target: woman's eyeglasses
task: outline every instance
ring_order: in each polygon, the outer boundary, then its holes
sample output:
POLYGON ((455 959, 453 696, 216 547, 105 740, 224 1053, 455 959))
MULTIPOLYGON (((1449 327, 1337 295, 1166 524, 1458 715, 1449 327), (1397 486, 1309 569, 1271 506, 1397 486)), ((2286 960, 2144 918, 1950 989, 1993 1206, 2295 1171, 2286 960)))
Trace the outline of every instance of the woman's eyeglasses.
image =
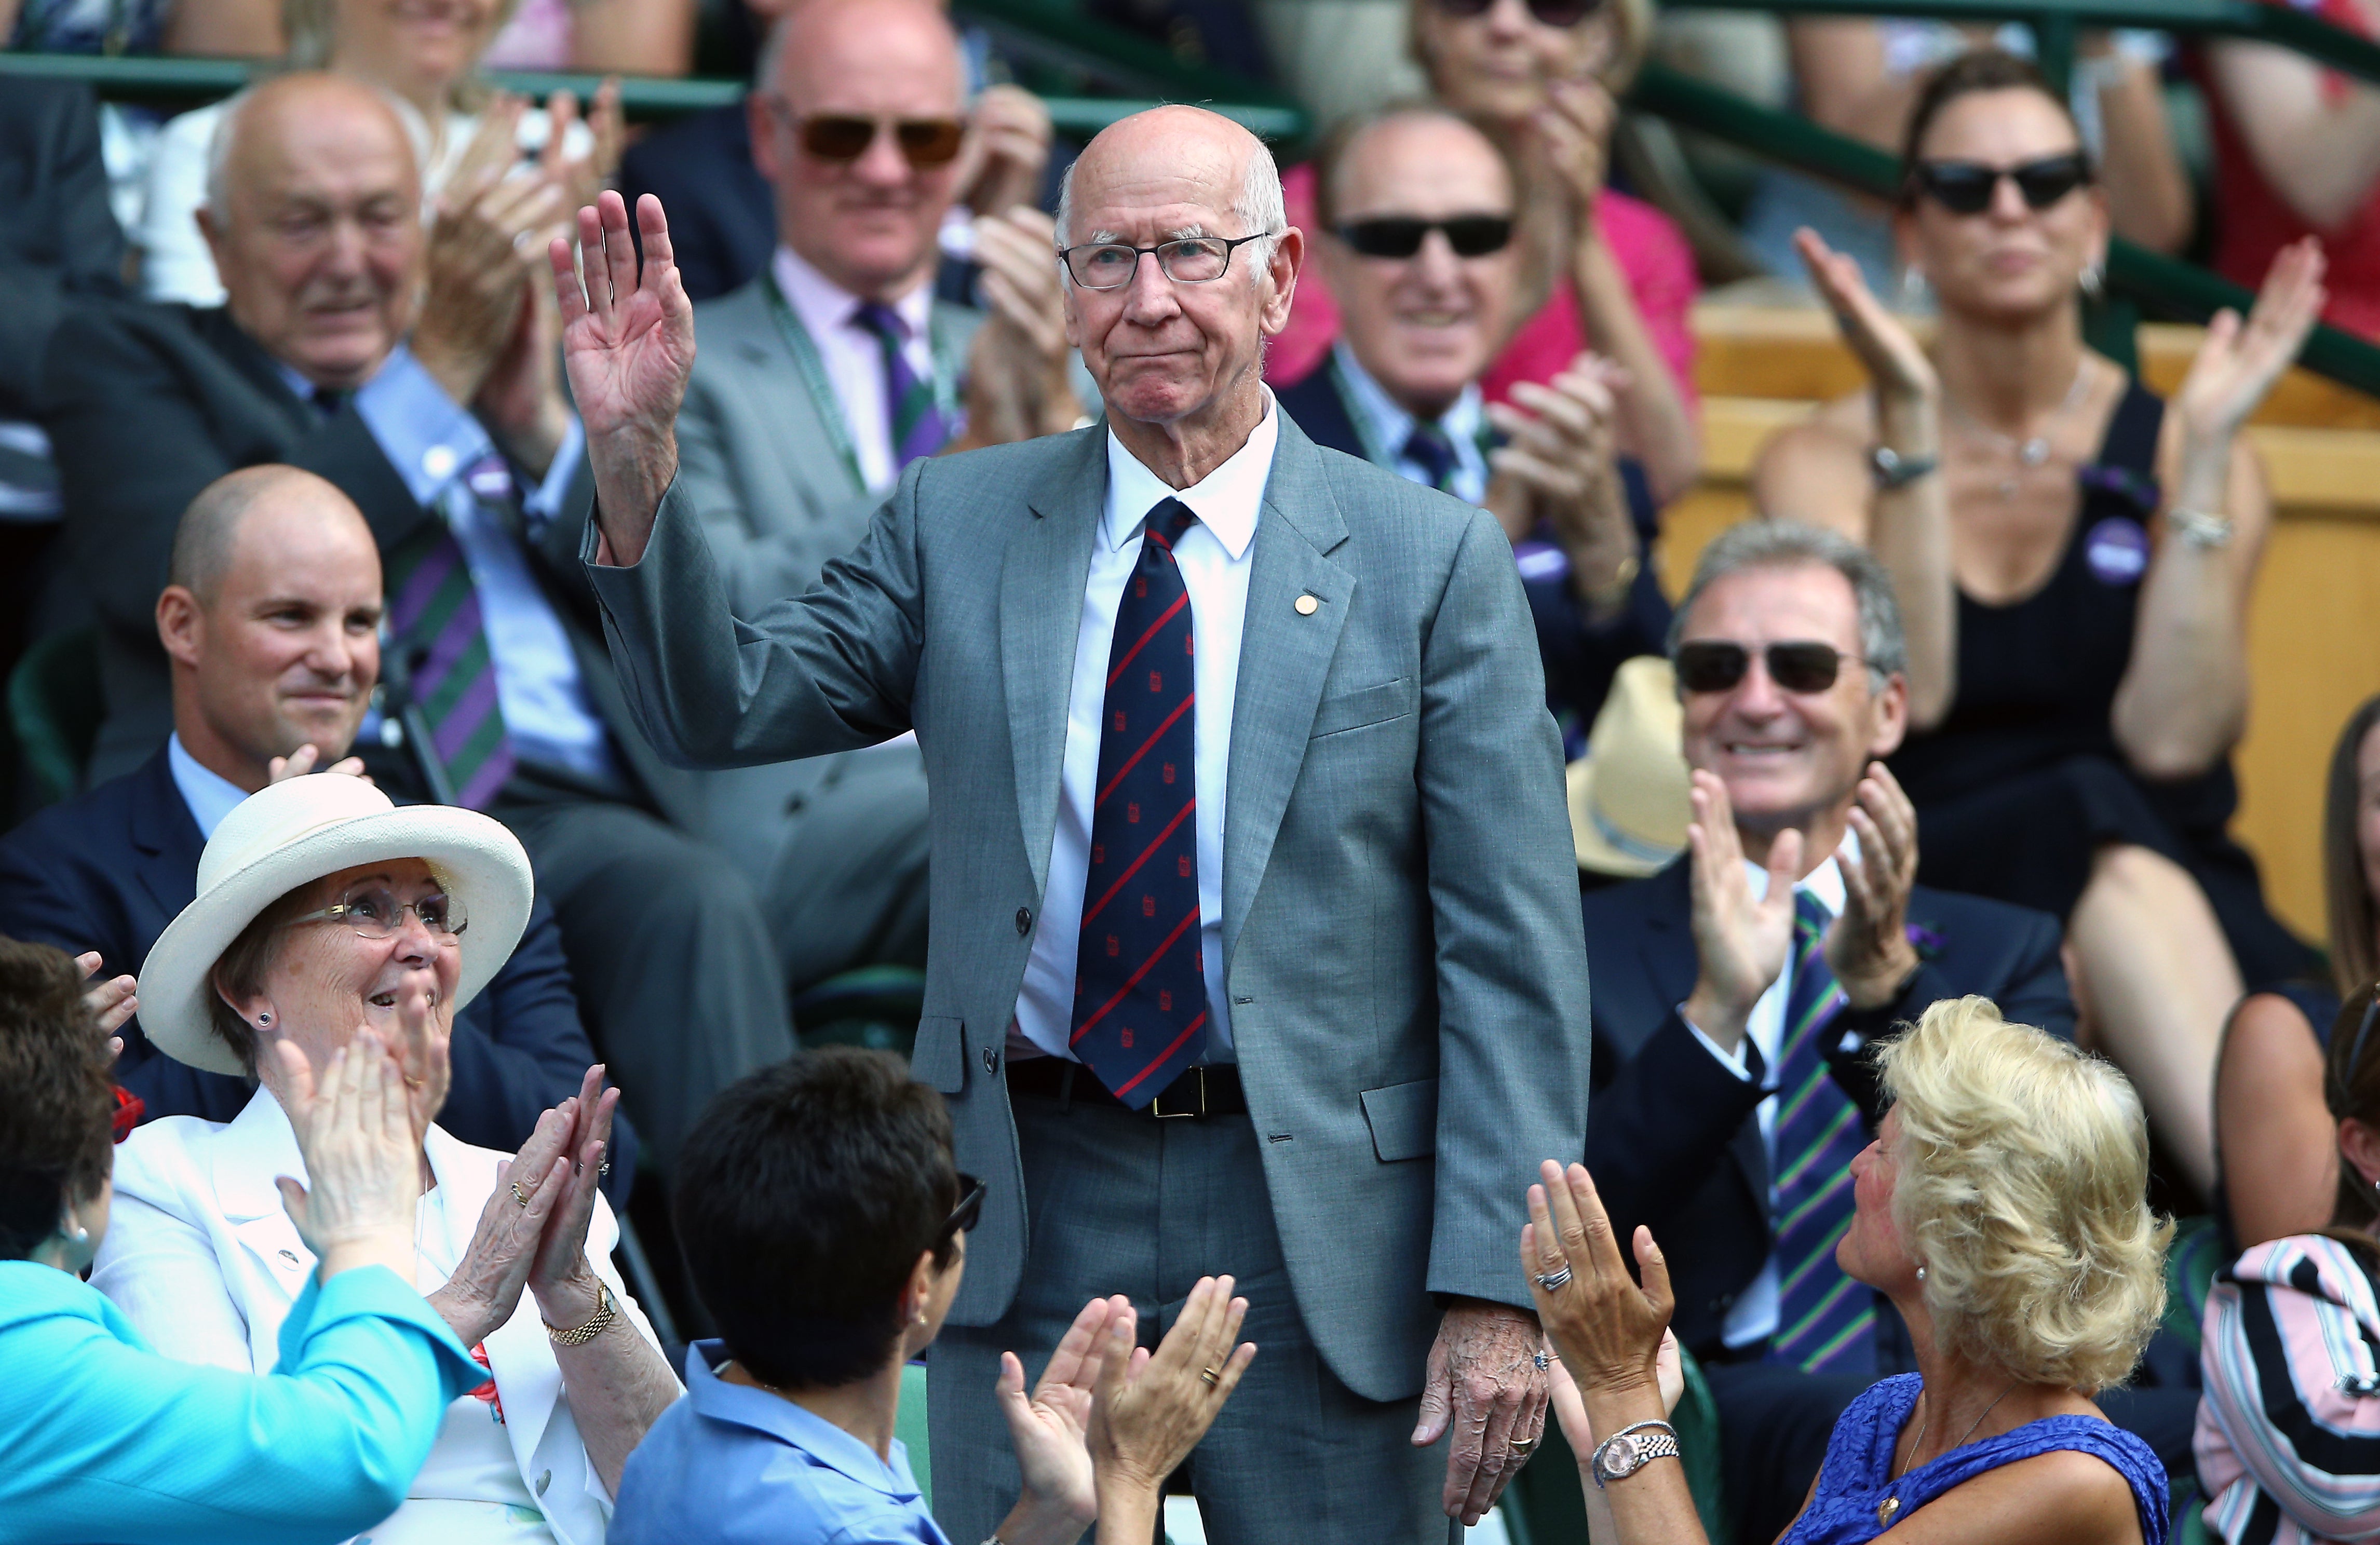
POLYGON ((2088 160, 2080 152, 2034 160, 2006 169, 1977 163, 1948 160, 1919 162, 1911 176, 1917 189, 1952 213, 1964 215, 1979 213, 1989 208, 2002 177, 2013 179, 2028 209, 2038 212, 2048 208, 2093 179, 2088 160))
POLYGON ((770 97, 770 105, 795 131, 803 150, 820 160, 847 164, 867 153, 880 130, 890 131, 907 164, 913 170, 929 170, 948 164, 957 157, 964 142, 965 124, 957 119, 939 118, 890 120, 842 115, 822 115, 798 118, 783 97, 770 97))
MULTIPOLYGON (((1527 8, 1534 20, 1548 28, 1566 29, 1579 25, 1602 8, 1603 0, 1527 0, 1527 8)), ((1438 7, 1448 16, 1460 18, 1472 18, 1486 14, 1498 0, 1437 0, 1438 7)))
POLYGON ((364 939, 383 940, 395 936, 403 928, 403 913, 411 910, 426 931, 437 936, 455 937, 464 933, 468 920, 460 899, 440 893, 409 902, 399 902, 386 887, 371 886, 349 892, 335 905, 288 919, 284 927, 325 920, 344 923, 364 939))
POLYGON ((961 1198, 939 1233, 938 1238, 948 1238, 955 1235, 971 1231, 977 1226, 988 1188, 985 1181, 961 1172, 957 1176, 961 1198))
POLYGON ((1086 244, 1065 249, 1058 252, 1075 286, 1089 290, 1113 290, 1132 282, 1142 255, 1154 256, 1163 275, 1176 283, 1208 283, 1221 278, 1228 269, 1232 254, 1236 248, 1278 233, 1260 232, 1237 238, 1201 237, 1180 238, 1144 249, 1118 243, 1086 244))
POLYGON ((1467 259, 1483 257, 1503 249, 1511 241, 1514 222, 1511 216, 1476 214, 1432 220, 1402 216, 1384 216, 1349 222, 1337 225, 1335 235, 1352 249, 1366 257, 1406 261, 1416 255, 1430 231, 1441 231, 1456 256, 1467 259))
MULTIPOLYGON (((1769 678, 1786 691, 1807 694, 1826 691, 1835 685, 1843 663, 1867 663, 1820 640, 1768 643, 1763 653, 1769 678)), ((1748 674, 1752 652, 1742 644, 1720 640, 1694 640, 1679 645, 1673 661, 1677 677, 1683 690, 1695 693, 1719 693, 1734 689, 1748 674)))

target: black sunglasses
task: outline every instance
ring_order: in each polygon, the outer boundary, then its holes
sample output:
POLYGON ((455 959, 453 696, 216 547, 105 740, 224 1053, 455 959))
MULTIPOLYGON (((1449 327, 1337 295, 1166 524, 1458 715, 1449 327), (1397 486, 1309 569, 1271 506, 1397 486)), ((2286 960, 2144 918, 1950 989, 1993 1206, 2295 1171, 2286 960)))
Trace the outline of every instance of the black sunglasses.
MULTIPOLYGON (((1576 26, 1601 9, 1603 0, 1527 0, 1527 10, 1540 25, 1560 29, 1576 26)), ((1438 7, 1449 16, 1463 18, 1477 18, 1492 8, 1497 0, 1437 0, 1438 7)))
MULTIPOLYGON (((1828 644, 1816 640, 1769 643, 1763 651, 1768 675, 1782 690, 1798 693, 1817 693, 1832 688, 1845 662, 1866 663, 1859 657, 1846 654, 1828 644)), ((1694 640, 1679 645, 1673 662, 1679 684, 1689 693, 1716 693, 1732 690, 1744 679, 1750 668, 1751 651, 1740 643, 1719 640, 1694 640)))
POLYGON ((2088 158, 2080 152, 2030 161, 2010 168, 1998 168, 1979 163, 1958 161, 1930 161, 1918 163, 1911 176, 1915 188, 1952 213, 1964 215, 1979 214, 1990 206, 2001 177, 2012 178, 2029 210, 2045 211, 2093 179, 2088 158))
POLYGON ((1431 230, 1441 231, 1456 256, 1467 259, 1485 256, 1504 249, 1512 238, 1514 222, 1511 216, 1477 214, 1431 220, 1404 216, 1383 216, 1344 223, 1337 226, 1335 235, 1350 248, 1365 257, 1407 261, 1415 255, 1431 230))
POLYGON ((954 1235, 969 1232, 977 1226, 988 1187, 984 1181, 961 1172, 956 1177, 961 1193, 960 1199, 939 1232, 938 1238, 947 1238, 954 1235))

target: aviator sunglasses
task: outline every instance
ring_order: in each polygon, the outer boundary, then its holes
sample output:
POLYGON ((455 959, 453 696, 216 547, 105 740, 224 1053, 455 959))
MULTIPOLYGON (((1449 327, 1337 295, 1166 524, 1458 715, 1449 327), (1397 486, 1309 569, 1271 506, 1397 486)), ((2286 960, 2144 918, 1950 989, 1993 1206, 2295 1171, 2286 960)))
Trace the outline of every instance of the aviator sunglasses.
POLYGON ((841 164, 856 161, 868 151, 880 129, 890 130, 909 167, 918 170, 938 168, 956 160, 964 140, 965 124, 954 118, 882 120, 847 115, 820 115, 799 118, 782 97, 770 98, 771 108, 793 128, 805 152, 819 159, 841 164))
MULTIPOLYGON (((1787 641, 1768 644, 1763 652, 1769 678, 1786 691, 1807 694, 1826 691, 1835 685, 1843 663, 1866 663, 1821 641, 1787 641)), ((1752 652, 1742 644, 1721 640, 1694 640, 1679 645, 1674 659, 1675 673, 1683 690, 1695 693, 1719 693, 1734 689, 1748 674, 1752 652)))
POLYGON ((2002 177, 2013 179, 2027 207, 2036 212, 2047 209, 2093 179, 2087 157, 2078 152, 2034 160, 2006 169, 1977 163, 1949 160, 1919 162, 1911 176, 1915 188, 1955 214, 1972 215, 1988 209, 2002 177))
POLYGON ((1343 223, 1336 227, 1336 234, 1350 249, 1366 257, 1407 261, 1416 255, 1430 230, 1441 231, 1456 256, 1469 260, 1502 250, 1511 241, 1514 223, 1511 216, 1475 214, 1431 220, 1403 216, 1383 216, 1343 223))
MULTIPOLYGON (((1547 27, 1563 29, 1576 26, 1600 10, 1604 0, 1527 0, 1527 9, 1535 20, 1547 27)), ((1438 8, 1451 18, 1471 18, 1483 15, 1492 7, 1497 0, 1437 0, 1438 8)))

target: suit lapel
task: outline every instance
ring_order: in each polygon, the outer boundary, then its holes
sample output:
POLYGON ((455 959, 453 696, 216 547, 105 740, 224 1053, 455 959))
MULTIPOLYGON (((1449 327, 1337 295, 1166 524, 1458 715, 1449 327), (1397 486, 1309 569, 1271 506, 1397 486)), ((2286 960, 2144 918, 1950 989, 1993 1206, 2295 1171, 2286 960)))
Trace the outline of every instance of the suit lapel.
POLYGON ((1232 714, 1224 833, 1222 932, 1227 964, 1261 881, 1290 796, 1303 763, 1310 730, 1356 585, 1355 577, 1326 556, 1348 536, 1312 443, 1284 413, 1256 537, 1232 714), (1311 614, 1299 612, 1295 602, 1305 594, 1319 602, 1311 614))
POLYGON ((132 802, 131 838, 138 856, 135 866, 141 886, 168 919, 181 912, 195 897, 195 873, 205 844, 173 777, 166 752, 161 749, 135 775, 143 781, 140 796, 132 802))
MULTIPOLYGON (((260 1086, 239 1115, 213 1137, 212 1175, 218 1206, 232 1233, 259 1262, 283 1295, 282 1312, 299 1296, 316 1262, 284 1208, 273 1177, 285 1174, 304 1178, 306 1173, 290 1122, 269 1092, 260 1086)), ((277 1350, 269 1346, 259 1348, 260 1367, 271 1367, 277 1358, 277 1350)), ((272 1316, 276 1334, 281 1314, 272 1316)))
POLYGON ((821 468, 830 467, 839 493, 854 498, 866 492, 847 459, 836 453, 836 439, 823 415, 841 412, 840 405, 823 405, 816 401, 761 286, 777 283, 765 265, 753 282, 720 302, 721 320, 731 330, 730 357, 737 366, 738 393, 751 402, 768 405, 768 416, 782 424, 783 432, 771 441, 783 486, 797 491, 820 482, 821 468))
POLYGON ((1106 434, 1093 430, 1076 434, 1071 464, 1055 467, 1031 503, 1033 518, 1018 526, 1003 554, 1000 596, 1001 664, 1010 726, 1021 826, 1037 891, 1046 887, 1062 765, 1068 705, 1088 571, 1104 501, 1106 434))

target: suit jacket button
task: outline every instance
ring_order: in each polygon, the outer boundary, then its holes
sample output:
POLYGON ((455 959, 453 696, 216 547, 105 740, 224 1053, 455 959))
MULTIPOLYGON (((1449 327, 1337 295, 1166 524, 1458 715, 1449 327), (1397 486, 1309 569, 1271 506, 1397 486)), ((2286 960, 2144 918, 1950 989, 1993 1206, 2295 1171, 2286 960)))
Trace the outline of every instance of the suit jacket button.
POLYGON ((997 1072, 998 1055, 995 1050, 987 1047, 982 1053, 983 1064, 987 1074, 997 1072))
POLYGON ((1033 913, 1029 907, 1020 907, 1016 912, 1014 920, 1016 931, 1021 938, 1030 935, 1033 924, 1033 913))

